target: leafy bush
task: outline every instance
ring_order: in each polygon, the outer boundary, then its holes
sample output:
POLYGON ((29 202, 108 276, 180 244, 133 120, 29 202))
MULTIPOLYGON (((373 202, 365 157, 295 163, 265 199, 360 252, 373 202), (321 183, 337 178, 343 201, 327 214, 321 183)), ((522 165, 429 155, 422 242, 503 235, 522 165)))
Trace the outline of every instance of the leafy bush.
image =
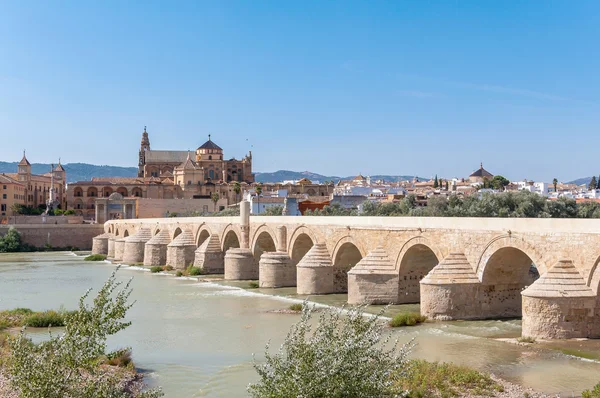
POLYGON ((187 268, 188 275, 192 276, 196 276, 204 274, 203 269, 198 267, 192 266, 191 266, 187 268))
POLYGON ((259 282, 255 281, 250 281, 248 285, 250 286, 248 287, 253 289, 255 288, 259 288, 259 282))
POLYGON ((312 332, 311 320, 314 309, 305 304, 300 321, 291 328, 284 342, 276 354, 271 354, 267 343, 265 355, 265 363, 253 363, 259 377, 259 381, 249 386, 248 391, 252 397, 260 398, 273 397, 391 397, 396 395, 397 391, 392 379, 392 375, 403 375, 406 367, 406 357, 411 347, 405 345, 399 349, 395 343, 388 350, 390 335, 382 339, 383 325, 378 316, 370 317, 363 316, 364 306, 349 309, 345 314, 343 309, 326 309, 321 312, 320 320, 312 332))
POLYGON ((176 272, 176 276, 179 277, 183 276, 183 272, 179 270, 176 272))
POLYGON ((424 322, 427 318, 417 313, 402 313, 396 315, 390 320, 389 325, 392 327, 413 326, 420 323, 424 322))
POLYGON ((112 366, 123 367, 133 367, 132 353, 130 349, 124 349, 113 352, 107 355, 107 364, 112 366))
POLYGON ((295 311, 298 312, 302 311, 303 305, 300 303, 296 303, 291 305, 290 304, 289 308, 291 311, 295 311))
MULTIPOLYGON (((59 335, 51 335, 49 339, 37 344, 32 343, 24 330, 15 338, 9 340, 11 355, 8 371, 10 380, 19 391, 22 398, 35 398, 39 397, 50 398, 79 397, 124 398, 132 396, 120 385, 119 375, 100 365, 98 359, 106 355, 107 338, 128 327, 131 323, 123 321, 126 313, 131 307, 127 302, 131 293, 129 282, 117 292, 123 283, 116 281, 116 270, 100 290, 90 306, 85 303, 90 291, 80 298, 78 310, 66 315, 64 332, 59 335)), ((149 390, 137 395, 138 398, 152 398, 162 396, 160 390, 149 390)))
POLYGON ((161 266, 152 266, 150 269, 151 272, 153 273, 157 273, 163 271, 163 267, 161 266))
POLYGON ((51 310, 49 311, 35 313, 27 317, 25 321, 25 326, 36 327, 61 327, 65 325, 64 320, 64 314, 60 313, 56 311, 51 310))
POLYGON ((20 251, 22 247, 21 234, 17 230, 12 227, 10 227, 7 232, 4 236, 0 236, 0 253, 15 252, 20 251))
POLYGON ((399 376, 396 382, 397 389, 401 391, 408 391, 408 398, 445 397, 457 397, 467 395, 488 396, 492 396, 497 392, 503 390, 503 387, 497 383, 488 375, 466 367, 448 363, 434 363, 421 360, 408 360, 407 371, 399 376))
POLYGON ((102 261, 106 260, 107 256, 102 254, 93 254, 84 258, 85 261, 102 261))
POLYGON ((590 391, 591 390, 586 390, 582 392, 582 398, 600 398, 600 383, 599 383, 590 391))
POLYGON ((168 265, 164 267, 164 270, 167 271, 172 271, 174 268, 170 265, 168 265))

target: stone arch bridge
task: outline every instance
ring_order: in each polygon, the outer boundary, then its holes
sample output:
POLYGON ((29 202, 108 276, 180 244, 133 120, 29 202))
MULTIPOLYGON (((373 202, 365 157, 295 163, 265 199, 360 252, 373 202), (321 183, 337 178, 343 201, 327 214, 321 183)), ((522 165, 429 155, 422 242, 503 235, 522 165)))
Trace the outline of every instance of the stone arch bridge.
POLYGON ((422 313, 430 318, 443 320, 523 317, 523 335, 542 338, 600 337, 600 220, 557 219, 371 217, 249 217, 246 205, 240 217, 216 217, 116 220, 105 223, 105 233, 94 239, 94 252, 107 254, 114 261, 132 264, 169 265, 181 270, 194 263, 208 273, 224 274, 225 279, 259 279, 261 287, 296 286, 299 294, 322 294, 348 292, 348 303, 420 303, 422 313))

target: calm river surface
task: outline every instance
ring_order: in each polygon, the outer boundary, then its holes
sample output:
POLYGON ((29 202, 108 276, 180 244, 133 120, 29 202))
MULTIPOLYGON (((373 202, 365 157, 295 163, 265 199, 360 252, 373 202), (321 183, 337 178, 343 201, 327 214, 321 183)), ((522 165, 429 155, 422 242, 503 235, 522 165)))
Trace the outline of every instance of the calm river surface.
MULTIPOLYGON (((237 287, 245 284, 209 283, 178 279, 170 276, 155 275, 133 268, 123 267, 119 272, 119 278, 125 280, 134 277, 132 299, 137 300, 128 317, 133 325, 110 340, 111 348, 132 346, 135 364, 145 371, 150 384, 162 386, 167 397, 246 397, 245 387, 256 378, 252 365, 252 353, 260 357, 269 338, 276 349, 282 341, 289 328, 299 317, 295 315, 270 313, 269 311, 286 308, 295 297, 295 289, 248 290, 237 287)), ((496 340, 500 338, 515 337, 520 334, 520 321, 492 321, 429 323, 421 326, 391 331, 403 342, 415 337, 417 344, 412 356, 430 360, 455 362, 493 373, 510 381, 548 393, 560 392, 569 397, 600 382, 600 362, 577 359, 563 352, 577 352, 591 358, 600 358, 600 341, 588 341, 561 343, 551 346, 540 344, 526 347, 496 340)), ((28 307, 35 310, 56 309, 62 306, 68 309, 74 309, 80 296, 90 287, 97 291, 116 266, 106 263, 88 263, 70 253, 34 253, 30 254, 0 254, 0 310, 18 307, 28 307)), ((346 299, 344 295, 313 297, 319 303, 338 305, 346 299)), ((409 308, 413 310, 419 306, 397 306, 390 309, 391 313, 409 308)), ((47 331, 33 331, 41 334, 47 331)))

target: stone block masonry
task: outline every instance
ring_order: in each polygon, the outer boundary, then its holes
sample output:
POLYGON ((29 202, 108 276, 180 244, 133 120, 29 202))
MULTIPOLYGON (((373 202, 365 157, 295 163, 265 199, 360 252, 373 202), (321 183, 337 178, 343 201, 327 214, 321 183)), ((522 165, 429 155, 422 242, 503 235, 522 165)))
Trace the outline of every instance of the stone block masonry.
POLYGON ((0 235, 4 235, 8 231, 9 227, 13 227, 20 232, 23 242, 38 248, 44 247, 48 244, 54 247, 76 247, 82 250, 92 250, 92 241, 94 237, 104 232, 103 225, 97 224, 66 224, 60 225, 36 224, 17 225, 0 225, 0 235))

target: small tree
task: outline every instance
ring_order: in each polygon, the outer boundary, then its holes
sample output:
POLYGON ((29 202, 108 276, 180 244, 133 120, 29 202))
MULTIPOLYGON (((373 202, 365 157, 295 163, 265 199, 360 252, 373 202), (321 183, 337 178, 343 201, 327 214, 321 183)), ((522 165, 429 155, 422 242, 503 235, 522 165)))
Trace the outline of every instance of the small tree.
POLYGON ((21 250, 22 244, 21 235, 17 230, 12 227, 10 227, 7 232, 4 236, 0 236, 0 253, 17 252, 21 250))
MULTIPOLYGON (((127 303, 131 292, 129 282, 113 296, 122 283, 116 281, 116 269, 94 299, 91 307, 85 303, 90 291, 80 298, 78 310, 65 315, 65 331, 60 335, 51 335, 49 340, 36 344, 32 343, 26 335, 24 330, 14 339, 9 340, 12 356, 10 362, 10 380, 20 391, 20 398, 61 398, 65 397, 100 398, 128 398, 133 396, 124 389, 115 373, 99 365, 99 359, 106 355, 106 338, 130 326, 130 322, 125 322, 124 317, 133 304, 127 303)), ((137 397, 151 398, 163 396, 160 390, 151 390, 137 395, 137 397)))
POLYGON ((449 191, 449 183, 447 179, 445 181, 445 190, 448 191, 449 191))
POLYGON ((439 184, 437 175, 436 173, 433 186, 434 188, 438 188, 439 186, 439 184))
POLYGON ((219 201, 220 197, 218 193, 217 192, 213 192, 210 197, 212 202, 213 202, 214 206, 214 212, 218 211, 216 210, 217 202, 219 201))
POLYGON ((558 182, 557 178, 554 178, 553 181, 554 191, 557 192, 557 188, 558 182))
POLYGON ((397 342, 389 349, 385 348, 389 341, 391 334, 382 339, 382 335, 385 325, 378 316, 364 317, 364 306, 352 308, 345 315, 343 309, 324 309, 314 331, 311 335, 311 318, 314 310, 305 303, 301 319, 297 324, 293 325, 277 354, 270 354, 268 343, 265 354, 266 360, 265 364, 253 363, 260 378, 259 382, 249 385, 248 390, 251 396, 256 398, 287 397, 390 397, 398 395, 394 385, 394 377, 404 375, 410 346, 405 344, 398 351, 397 342))
POLYGON ((597 181, 597 189, 600 189, 600 174, 597 181))
POLYGON ((595 190, 598 185, 597 181, 595 176, 593 176, 591 182, 590 180, 589 187, 588 185, 589 190, 595 190))
POLYGON ((233 184, 233 191, 235 192, 236 196, 236 202, 239 202, 239 195, 241 191, 241 184, 237 181, 236 180, 233 184))

